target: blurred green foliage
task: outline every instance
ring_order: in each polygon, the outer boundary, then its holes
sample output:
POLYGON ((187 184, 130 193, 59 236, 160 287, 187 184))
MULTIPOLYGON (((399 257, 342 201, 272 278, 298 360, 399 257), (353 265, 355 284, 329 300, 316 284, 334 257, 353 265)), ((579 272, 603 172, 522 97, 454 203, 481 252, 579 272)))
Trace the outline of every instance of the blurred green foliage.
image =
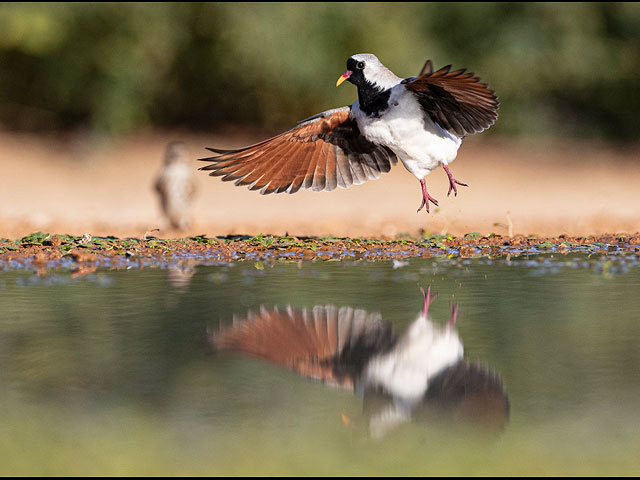
POLYGON ((428 57, 434 60, 436 68, 448 64, 475 72, 497 92, 501 101, 500 117, 491 134, 593 137, 621 140, 637 140, 636 111, 640 110, 640 5, 629 3, 558 3, 298 4, 102 3, 96 4, 0 4, 0 121, 5 127, 37 131, 84 127, 112 133, 127 133, 144 126, 211 129, 229 124, 249 124, 275 131, 319 111, 354 102, 357 92, 350 86, 335 89, 335 79, 343 72, 347 58, 354 53, 373 52, 399 76, 415 75, 428 57))

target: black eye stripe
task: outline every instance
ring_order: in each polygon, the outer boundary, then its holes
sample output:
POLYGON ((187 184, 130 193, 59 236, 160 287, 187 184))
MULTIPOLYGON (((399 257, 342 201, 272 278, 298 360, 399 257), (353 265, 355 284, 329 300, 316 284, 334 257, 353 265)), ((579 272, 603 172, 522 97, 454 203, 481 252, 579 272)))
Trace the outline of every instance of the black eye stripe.
POLYGON ((357 67, 359 69, 364 69, 365 63, 363 62, 358 62, 357 67))

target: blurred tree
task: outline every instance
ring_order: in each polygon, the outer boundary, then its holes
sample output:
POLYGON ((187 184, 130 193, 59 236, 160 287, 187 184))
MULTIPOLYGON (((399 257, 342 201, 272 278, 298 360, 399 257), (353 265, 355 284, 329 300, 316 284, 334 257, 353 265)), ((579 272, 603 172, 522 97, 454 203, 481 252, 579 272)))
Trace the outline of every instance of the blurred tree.
POLYGON ((638 140, 635 113, 640 107, 640 5, 629 3, 555 3, 299 4, 102 3, 96 4, 2 4, 0 10, 0 121, 7 128, 41 131, 84 127, 112 133, 126 133, 145 126, 211 129, 231 123, 261 126, 275 131, 318 111, 353 102, 354 89, 334 89, 334 82, 352 53, 372 52, 401 77, 416 74, 426 58, 433 58, 436 68, 450 63, 471 70, 496 90, 501 100, 500 118, 489 134, 595 137, 617 140, 638 140))

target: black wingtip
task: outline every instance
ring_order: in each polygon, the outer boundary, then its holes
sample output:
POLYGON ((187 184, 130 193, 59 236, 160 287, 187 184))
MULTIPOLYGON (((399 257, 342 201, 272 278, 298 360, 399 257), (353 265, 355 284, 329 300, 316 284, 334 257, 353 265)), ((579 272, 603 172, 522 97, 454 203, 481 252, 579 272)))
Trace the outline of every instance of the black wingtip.
MULTIPOLYGON (((217 163, 211 163, 208 165, 206 165, 202 167, 198 168, 198 170, 204 170, 206 171, 211 170, 215 170, 219 168, 219 164, 217 163)), ((198 159, 204 161, 206 160, 211 161, 212 159, 210 158, 208 159, 198 159)))
POLYGON ((216 160, 216 157, 207 157, 205 158, 198 158, 197 161, 204 161, 211 162, 216 160))
POLYGON ((205 147, 205 149, 218 154, 224 154, 237 152, 239 150, 223 149, 217 149, 209 147, 205 147))

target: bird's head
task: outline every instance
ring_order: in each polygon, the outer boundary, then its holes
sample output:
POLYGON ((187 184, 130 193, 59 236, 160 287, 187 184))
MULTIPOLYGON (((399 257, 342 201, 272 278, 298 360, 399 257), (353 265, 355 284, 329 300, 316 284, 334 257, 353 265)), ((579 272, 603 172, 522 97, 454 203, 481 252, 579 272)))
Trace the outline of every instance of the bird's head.
POLYGON ((188 150, 183 142, 179 141, 173 141, 167 145, 165 152, 165 159, 164 161, 165 165, 168 165, 176 163, 184 163, 188 162, 189 158, 188 150))
POLYGON ((398 82, 399 78, 395 75, 381 63, 375 55, 371 54, 357 54, 350 57, 347 61, 347 69, 337 80, 336 86, 338 86, 346 80, 360 88, 377 88, 383 90, 394 87, 398 82))

